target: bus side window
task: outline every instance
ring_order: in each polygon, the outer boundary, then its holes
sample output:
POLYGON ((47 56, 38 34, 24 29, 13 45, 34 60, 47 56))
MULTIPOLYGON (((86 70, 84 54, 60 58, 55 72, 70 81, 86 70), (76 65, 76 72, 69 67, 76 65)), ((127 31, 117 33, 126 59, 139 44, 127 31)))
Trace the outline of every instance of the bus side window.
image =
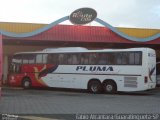
POLYGON ((134 53, 132 52, 130 53, 129 54, 129 63, 130 65, 134 65, 135 64, 135 60, 134 53))
POLYGON ((43 59, 42 57, 43 61, 42 59, 43 63, 47 63, 48 54, 43 54, 43 59))
POLYGON ((21 64, 22 62, 22 55, 14 55, 12 61, 13 63, 17 63, 21 64))
POLYGON ((66 65, 67 63, 67 54, 58 54, 58 62, 57 60, 58 64, 62 65, 66 65))
POLYGON ((59 64, 63 64, 63 54, 59 54, 58 58, 58 62, 59 64))
POLYGON ((135 52, 135 64, 138 65, 143 64, 141 62, 143 61, 141 59, 143 58, 140 56, 142 56, 141 52, 135 52))
POLYGON ((89 56, 89 64, 92 64, 93 65, 97 63, 97 54, 95 53, 90 53, 89 56))
POLYGON ((37 54, 36 57, 36 63, 39 63, 37 64, 42 63, 43 63, 42 58, 42 54, 37 54))
POLYGON ((22 63, 24 64, 28 64, 29 60, 28 61, 28 56, 29 55, 25 54, 23 55, 22 56, 22 63))
POLYGON ((141 65, 142 63, 142 53, 140 52, 130 52, 129 55, 129 64, 132 65, 141 65))
POLYGON ((57 54, 48 54, 47 63, 52 64, 57 64, 57 54))
POLYGON ((107 64, 110 65, 114 65, 115 63, 115 54, 113 53, 107 53, 107 59, 106 57, 107 61, 107 64))
POLYGON ((28 55, 28 60, 29 64, 34 64, 35 62, 35 55, 34 54, 32 55, 28 55))
POLYGON ((88 63, 89 65, 88 61, 88 57, 89 53, 82 53, 81 56, 81 64, 87 65, 88 63))
POLYGON ((104 53, 99 53, 99 55, 98 64, 103 65, 105 65, 107 63, 106 54, 104 53))
POLYGON ((123 65, 127 65, 129 62, 129 56, 127 52, 123 52, 125 53, 122 53, 122 63, 123 65))
POLYGON ((122 63, 122 53, 121 52, 117 52, 116 54, 115 52, 116 59, 116 63, 117 65, 121 65, 122 63))
POLYGON ((72 55, 71 54, 67 54, 67 63, 68 65, 72 65, 72 60, 73 62, 72 58, 72 55))
POLYGON ((67 57, 67 61, 69 62, 66 62, 70 65, 75 65, 79 64, 79 60, 78 57, 79 59, 79 54, 68 54, 67 57))
POLYGON ((73 60, 72 64, 75 65, 79 64, 79 54, 75 54, 72 56, 73 60))

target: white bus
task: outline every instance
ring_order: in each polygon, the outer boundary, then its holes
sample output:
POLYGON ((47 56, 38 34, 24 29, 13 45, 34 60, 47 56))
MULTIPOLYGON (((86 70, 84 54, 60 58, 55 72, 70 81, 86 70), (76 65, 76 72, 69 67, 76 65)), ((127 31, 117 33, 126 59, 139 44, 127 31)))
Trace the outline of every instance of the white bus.
POLYGON ((119 49, 109 49, 93 50, 89 50, 85 48, 77 47, 69 47, 67 48, 45 49, 46 50, 35 52, 23 52, 15 54, 13 57, 10 69, 9 80, 10 85, 22 86, 25 88, 40 86, 52 87, 61 88, 86 89, 93 93, 99 93, 103 91, 107 93, 114 93, 118 91, 141 91, 155 88, 156 84, 156 54, 154 49, 148 48, 141 48, 119 49))

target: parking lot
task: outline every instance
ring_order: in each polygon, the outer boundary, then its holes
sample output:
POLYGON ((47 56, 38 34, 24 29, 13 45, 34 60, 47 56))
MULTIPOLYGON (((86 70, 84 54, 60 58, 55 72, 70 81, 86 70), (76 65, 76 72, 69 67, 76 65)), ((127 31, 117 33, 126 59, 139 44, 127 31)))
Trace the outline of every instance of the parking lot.
POLYGON ((160 88, 158 88, 154 90, 135 93, 118 93, 113 95, 107 94, 91 94, 85 91, 77 90, 71 90, 43 89, 34 89, 26 90, 19 88, 10 88, 6 87, 2 89, 2 95, 0 103, 0 113, 3 114, 15 114, 13 115, 22 114, 28 115, 35 114, 89 114, 91 113, 96 114, 107 114, 111 113, 113 114, 126 113, 130 114, 149 113, 160 113, 160 88))

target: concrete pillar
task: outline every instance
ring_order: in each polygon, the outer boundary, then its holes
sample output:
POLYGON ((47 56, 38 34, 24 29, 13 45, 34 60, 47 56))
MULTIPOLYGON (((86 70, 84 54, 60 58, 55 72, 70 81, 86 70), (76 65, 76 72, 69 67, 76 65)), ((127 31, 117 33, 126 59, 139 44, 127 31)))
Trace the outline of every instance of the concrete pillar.
POLYGON ((3 51, 2 44, 3 46, 2 41, 2 34, 0 34, 0 96, 1 98, 1 93, 2 79, 2 72, 4 71, 2 71, 3 57, 3 51))
POLYGON ((5 55, 3 61, 3 82, 5 85, 7 81, 8 69, 8 57, 9 56, 5 55))

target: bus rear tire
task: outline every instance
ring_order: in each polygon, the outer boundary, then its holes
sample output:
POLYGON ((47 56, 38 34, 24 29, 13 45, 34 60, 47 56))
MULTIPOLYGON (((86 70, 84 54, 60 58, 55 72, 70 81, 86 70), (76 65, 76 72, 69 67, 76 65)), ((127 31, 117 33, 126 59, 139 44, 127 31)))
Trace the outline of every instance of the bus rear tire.
POLYGON ((22 86, 24 89, 28 89, 31 88, 31 82, 30 78, 24 78, 22 81, 22 86))
POLYGON ((105 81, 103 84, 103 89, 105 93, 111 94, 115 94, 117 91, 117 86, 115 82, 110 80, 111 81, 105 81))
POLYGON ((102 87, 101 82, 97 81, 99 80, 93 80, 95 81, 90 81, 88 84, 88 90, 92 93, 96 94, 101 92, 102 91, 102 87))

